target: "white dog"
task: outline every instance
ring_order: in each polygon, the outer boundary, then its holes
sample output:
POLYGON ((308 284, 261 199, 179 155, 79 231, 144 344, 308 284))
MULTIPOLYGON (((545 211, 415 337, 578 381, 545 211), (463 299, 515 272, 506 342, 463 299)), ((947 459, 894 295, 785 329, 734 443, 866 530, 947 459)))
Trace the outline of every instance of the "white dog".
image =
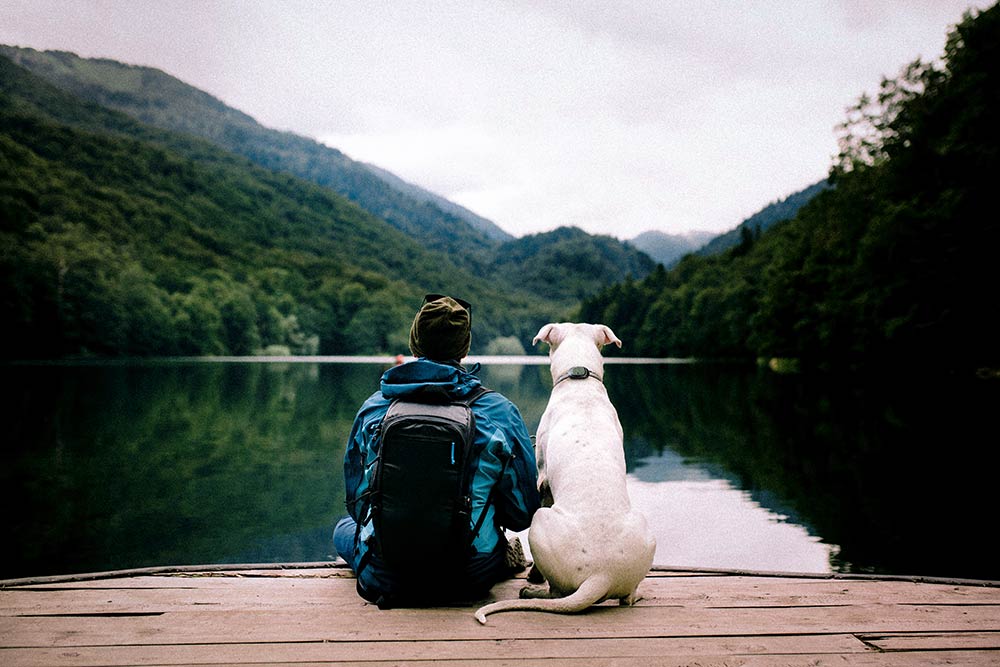
POLYGON ((564 613, 578 612, 607 599, 619 599, 621 604, 634 604, 637 587, 651 567, 656 543, 649 531, 644 516, 632 509, 627 492, 622 426, 604 387, 601 348, 611 342, 621 347, 621 342, 608 326, 588 324, 562 323, 544 325, 532 342, 546 341, 550 346, 550 368, 554 386, 537 430, 536 449, 540 490, 546 505, 534 515, 528 537, 535 565, 549 586, 528 586, 521 590, 521 598, 539 598, 501 601, 484 606, 476 612, 476 618, 484 624, 489 613, 511 610, 535 610, 564 613))

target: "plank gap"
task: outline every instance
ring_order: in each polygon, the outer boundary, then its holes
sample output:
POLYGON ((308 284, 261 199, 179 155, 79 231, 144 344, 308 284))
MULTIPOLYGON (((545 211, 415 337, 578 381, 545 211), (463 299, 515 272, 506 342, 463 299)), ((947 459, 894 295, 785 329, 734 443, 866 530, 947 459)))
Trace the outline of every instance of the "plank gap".
POLYGON ((78 612, 74 613, 70 612, 64 612, 60 613, 14 614, 13 617, 26 618, 120 618, 143 617, 155 617, 162 616, 165 612, 78 612))
MULTIPOLYGON (((790 605, 745 605, 723 606, 710 606, 706 605, 704 609, 735 610, 754 610, 765 609, 769 610, 782 609, 808 609, 831 608, 840 608, 857 606, 852 604, 794 604, 790 605)), ((665 606, 677 606, 675 605, 662 605, 665 606)))

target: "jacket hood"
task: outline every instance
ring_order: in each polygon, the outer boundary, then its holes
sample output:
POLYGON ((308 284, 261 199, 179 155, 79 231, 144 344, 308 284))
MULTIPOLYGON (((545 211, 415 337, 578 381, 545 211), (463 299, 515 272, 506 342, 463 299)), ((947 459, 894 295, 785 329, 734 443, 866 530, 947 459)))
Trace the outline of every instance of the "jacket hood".
POLYGON ((479 368, 478 364, 467 370, 457 366, 432 361, 421 357, 415 361, 396 366, 386 371, 381 378, 381 392, 384 398, 392 400, 398 398, 410 400, 455 400, 460 399, 482 384, 474 374, 479 368))

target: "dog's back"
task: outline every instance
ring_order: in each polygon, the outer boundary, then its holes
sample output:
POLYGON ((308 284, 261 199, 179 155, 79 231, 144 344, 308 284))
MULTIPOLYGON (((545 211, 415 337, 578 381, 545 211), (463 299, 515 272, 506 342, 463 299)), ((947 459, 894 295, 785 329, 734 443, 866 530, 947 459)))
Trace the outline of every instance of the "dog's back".
POLYGON ((578 513, 613 511, 629 505, 625 482, 626 466, 623 447, 623 433, 616 410, 610 401, 603 384, 598 382, 587 383, 576 382, 562 384, 554 388, 536 439, 537 450, 543 451, 544 470, 555 502, 578 513))
POLYGON ((536 568, 545 576, 549 589, 525 588, 521 596, 549 598, 543 599, 500 601, 477 610, 476 618, 484 623, 488 613, 517 609, 562 612, 578 612, 605 599, 618 599, 623 603, 634 603, 637 587, 651 567, 656 545, 643 516, 632 509, 627 492, 622 428, 602 382, 604 368, 599 347, 609 343, 622 344, 605 325, 562 324, 545 326, 535 338, 549 343, 554 387, 539 426, 536 444, 540 484, 547 486, 552 498, 552 506, 540 509, 534 516, 528 537, 536 568))

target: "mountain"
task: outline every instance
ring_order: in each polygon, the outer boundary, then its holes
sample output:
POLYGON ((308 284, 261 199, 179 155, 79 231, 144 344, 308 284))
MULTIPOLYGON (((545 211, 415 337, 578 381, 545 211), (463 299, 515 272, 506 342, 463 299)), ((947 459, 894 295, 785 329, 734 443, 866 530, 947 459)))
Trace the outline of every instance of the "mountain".
POLYGON ((460 218, 491 239, 502 242, 515 238, 491 221, 441 196, 406 181, 388 171, 370 163, 363 163, 366 167, 396 190, 408 195, 417 201, 429 203, 445 212, 460 218))
POLYGON ((66 92, 133 117, 146 124, 203 138, 221 147, 244 156, 269 169, 286 172, 330 188, 421 242, 426 248, 450 253, 457 261, 471 266, 488 260, 485 255, 498 241, 508 237, 499 228, 461 207, 407 183, 385 171, 350 159, 342 152, 296 134, 266 128, 246 114, 228 106, 216 98, 158 69, 125 64, 107 59, 85 59, 68 52, 44 51, 0 45, 0 53, 66 92))
POLYGON ((773 202, 742 222, 730 231, 719 235, 710 232, 694 231, 679 235, 653 231, 647 231, 630 240, 631 244, 668 268, 672 268, 686 255, 692 253, 705 256, 720 254, 731 248, 738 246, 747 235, 758 236, 778 222, 795 217, 801 207, 822 191, 830 187, 828 181, 824 180, 814 184, 779 201, 773 202))
POLYGON ((832 186, 824 179, 767 206, 740 223, 737 227, 714 238, 703 246, 696 250, 697 254, 704 256, 716 255, 739 245, 745 238, 758 236, 777 223, 795 217, 800 209, 817 195, 832 186))
MULTIPOLYGON (((439 241, 419 233, 409 234, 330 189, 260 164, 195 135, 159 128, 64 90, 0 56, 0 244, 2 356, 15 358, 87 355, 245 354, 268 349, 329 354, 405 352, 409 322, 423 292, 454 292, 478 305, 472 351, 483 351, 493 339, 514 336, 525 343, 544 322, 570 317, 587 285, 596 290, 622 278, 626 266, 639 277, 646 268, 640 252, 619 242, 578 232, 569 249, 558 232, 529 241, 499 241, 453 217, 442 223, 439 241), (475 240, 449 251, 447 225, 475 240), (545 272, 542 287, 524 279, 545 272)), ((213 113, 246 124, 248 118, 220 104, 213 113)), ((433 205, 405 199, 417 218, 433 205)), ((302 138, 293 138, 308 150, 337 155, 302 138)))
POLYGON ((652 271, 655 265, 650 257, 610 236, 594 236, 574 227, 562 227, 550 232, 526 236, 504 244, 493 269, 497 281, 506 276, 516 276, 519 283, 527 287, 534 293, 548 299, 557 299, 569 294, 578 300, 627 277, 644 277, 652 271))
POLYGON ((654 230, 642 233, 629 241, 633 246, 649 255, 654 261, 670 268, 685 255, 697 250, 716 236, 714 232, 692 231, 685 234, 669 234, 654 230))
MULTIPOLYGON (((512 267, 511 253, 528 261, 533 258, 508 245, 517 241, 493 223, 437 195, 409 183, 379 167, 352 160, 339 151, 302 136, 263 127, 250 116, 229 107, 216 98, 154 68, 135 66, 104 59, 85 59, 68 52, 40 51, 0 45, 0 53, 70 94, 128 115, 143 123, 167 130, 200 137, 269 169, 286 172, 331 189, 408 235, 429 250, 445 253, 450 260, 445 266, 457 265, 513 294, 530 288, 521 280, 525 268, 531 273, 534 267, 512 267)), ((548 267, 553 274, 545 287, 554 312, 564 312, 576 306, 581 284, 600 284, 600 279, 574 273, 580 262, 569 262, 561 267, 548 267)), ((590 241, 575 239, 577 253, 606 253, 607 239, 595 238, 590 241)), ((639 267, 638 251, 619 243, 631 269, 639 267)), ((639 270, 634 276, 643 277, 648 271, 639 270)), ((616 270, 604 276, 619 275, 616 270)))
POLYGON ((500 336, 515 335, 524 340, 552 315, 553 305, 525 291, 507 291, 455 264, 447 254, 426 249, 407 235, 330 190, 288 175, 263 168, 206 141, 148 126, 124 114, 75 98, 0 56, 0 275, 1 350, 4 357, 46 357, 70 355, 245 354, 272 347, 303 353, 405 352, 409 321, 424 291, 459 292, 477 304, 476 347, 500 336))

